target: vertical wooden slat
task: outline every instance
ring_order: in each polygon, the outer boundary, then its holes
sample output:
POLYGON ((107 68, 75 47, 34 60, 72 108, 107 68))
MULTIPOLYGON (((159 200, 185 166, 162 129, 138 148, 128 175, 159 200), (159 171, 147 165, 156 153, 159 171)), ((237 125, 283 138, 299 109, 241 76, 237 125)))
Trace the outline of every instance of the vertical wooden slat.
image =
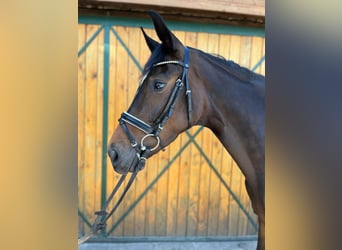
POLYGON ((251 37, 242 36, 240 39, 241 39, 240 55, 240 57, 238 63, 243 67, 249 68, 251 67, 250 64, 251 50, 252 44, 251 37))
MULTIPOLYGON (((96 135, 96 120, 97 90, 97 66, 98 62, 97 43, 95 39, 91 45, 90 44, 85 53, 86 59, 86 84, 85 88, 87 99, 85 110, 86 114, 85 127, 85 159, 86 163, 84 172, 86 180, 85 189, 85 207, 87 214, 85 214, 91 218, 94 217, 92 213, 95 209, 96 185, 96 174, 95 167, 96 159, 95 161, 96 153, 95 155, 96 135)), ((87 41, 97 29, 99 27, 96 25, 87 25, 87 41)))
MULTIPOLYGON (((259 61, 262 57, 263 56, 262 52, 263 38, 259 37, 252 37, 252 45, 250 59, 250 63, 251 67, 254 67, 259 61)), ((255 72, 258 73, 262 72, 261 71, 261 67, 258 67, 255 72)))
MULTIPOLYGON (((178 196, 177 198, 178 191, 178 187, 180 182, 179 179, 179 167, 180 169, 179 163, 180 161, 178 157, 177 159, 168 171, 168 193, 167 216, 167 235, 171 236, 175 236, 177 234, 176 229, 177 231, 177 208, 178 196)), ((170 158, 174 157, 181 147, 179 138, 178 140, 177 138, 169 147, 169 152, 170 158)))
MULTIPOLYGON (((239 208, 238 215, 238 230, 237 235, 241 235, 245 234, 247 228, 245 223, 247 219, 243 212, 239 208)), ((245 178, 241 175, 240 185, 239 196, 240 197, 241 197, 240 201, 244 204, 245 204, 245 199, 246 195, 244 195, 245 189, 245 184, 244 186, 245 180, 245 178)))
POLYGON ((226 34, 220 34, 219 37, 219 43, 218 54, 222 56, 228 60, 230 59, 230 44, 231 36, 226 34))
MULTIPOLYGON (((238 235, 238 224, 239 216, 238 218, 239 212, 239 208, 236 201, 234 200, 232 196, 230 196, 229 205, 229 213, 230 211, 229 218, 229 234, 232 235, 238 235)), ((231 170, 231 179, 230 186, 233 192, 239 196, 240 191, 241 179, 241 174, 236 163, 234 161, 231 170)))
MULTIPOLYGON (((146 212, 145 217, 146 215, 145 224, 145 233, 148 235, 156 235, 156 219, 155 221, 156 215, 157 209, 158 209, 156 205, 157 197, 157 187, 155 184, 151 189, 146 195, 146 212)), ((147 173, 146 172, 147 178, 147 184, 151 183, 156 176, 157 175, 158 167, 157 169, 158 163, 158 158, 156 157, 152 157, 148 160, 148 164, 145 169, 146 169, 147 173)))
MULTIPOLYGON (((167 187, 168 182, 168 178, 167 174, 164 174, 158 181, 156 185, 157 186, 156 191, 156 216, 155 220, 156 234, 158 236, 164 236, 166 235, 167 223, 167 198, 166 200, 168 190, 167 187)), ((164 158, 163 156, 164 152, 162 152, 158 157, 158 173, 161 171, 164 166, 168 164, 168 159, 164 158)))
POLYGON ((234 61, 234 62, 238 63, 240 59, 240 47, 241 41, 240 36, 234 35, 231 36, 230 51, 230 57, 229 59, 234 61))

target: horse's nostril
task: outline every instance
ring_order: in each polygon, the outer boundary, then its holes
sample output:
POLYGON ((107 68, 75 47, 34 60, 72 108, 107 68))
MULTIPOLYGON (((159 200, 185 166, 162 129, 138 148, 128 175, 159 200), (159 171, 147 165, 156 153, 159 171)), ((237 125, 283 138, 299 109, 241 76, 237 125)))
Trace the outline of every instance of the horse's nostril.
POLYGON ((118 154, 112 146, 108 151, 108 154, 110 158, 112 161, 113 162, 115 162, 118 158, 118 154))

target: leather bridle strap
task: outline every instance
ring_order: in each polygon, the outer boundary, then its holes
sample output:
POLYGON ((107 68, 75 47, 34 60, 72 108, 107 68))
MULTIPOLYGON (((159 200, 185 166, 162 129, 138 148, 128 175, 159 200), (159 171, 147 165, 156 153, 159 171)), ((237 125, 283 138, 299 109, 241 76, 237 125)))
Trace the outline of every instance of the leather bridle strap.
MULTIPOLYGON (((192 119, 191 91, 188 79, 189 57, 189 49, 186 47, 184 47, 184 57, 183 62, 179 61, 165 61, 158 63, 154 64, 153 67, 161 66, 168 64, 177 64, 183 67, 182 75, 176 80, 175 85, 171 93, 167 103, 164 108, 161 114, 155 121, 154 124, 158 124, 158 128, 163 128, 166 122, 171 116, 173 112, 176 100, 178 96, 180 90, 185 83, 186 91, 187 103, 188 115, 188 119, 189 127, 191 127, 192 119)), ((161 129, 157 132, 159 133, 161 129)))
POLYGON ((79 239, 78 240, 78 245, 82 244, 83 243, 88 240, 91 236, 96 234, 98 231, 102 230, 106 226, 106 222, 116 210, 121 203, 124 197, 134 181, 136 177, 138 172, 142 169, 144 164, 146 160, 142 160, 137 163, 136 167, 129 180, 119 199, 117 201, 109 213, 106 210, 113 198, 124 181, 127 175, 122 175, 111 193, 105 202, 101 210, 95 212, 96 218, 94 223, 90 232, 79 239))
MULTIPOLYGON (((132 115, 130 113, 124 112, 123 112, 121 116, 121 120, 128 123, 133 126, 141 130, 147 134, 149 134, 153 132, 153 128, 148 124, 132 115)), ((121 121, 120 124, 122 124, 121 121)))
MULTIPOLYGON (((190 85, 188 80, 189 58, 189 49, 186 47, 184 47, 184 57, 183 62, 174 60, 166 61, 159 62, 152 65, 152 69, 153 68, 165 65, 172 64, 179 65, 183 67, 182 73, 176 81, 166 104, 160 115, 155 119, 152 126, 141 120, 135 116, 127 112, 123 112, 119 120, 121 126, 129 139, 131 144, 133 148, 137 149, 136 147, 138 144, 129 130, 126 124, 127 123, 142 131, 147 135, 154 136, 158 141, 158 145, 160 140, 158 136, 161 131, 169 118, 170 118, 173 112, 177 98, 180 92, 180 90, 185 84, 186 92, 187 106, 188 126, 190 129, 192 122, 192 103, 190 85)), ((143 78, 141 85, 143 84, 148 74, 147 72, 143 78)))
POLYGON ((186 91, 188 118, 188 123, 189 129, 192 125, 192 98, 190 86, 188 78, 189 60, 190 59, 189 56, 188 48, 186 46, 184 49, 184 66, 182 80, 185 84, 186 91))

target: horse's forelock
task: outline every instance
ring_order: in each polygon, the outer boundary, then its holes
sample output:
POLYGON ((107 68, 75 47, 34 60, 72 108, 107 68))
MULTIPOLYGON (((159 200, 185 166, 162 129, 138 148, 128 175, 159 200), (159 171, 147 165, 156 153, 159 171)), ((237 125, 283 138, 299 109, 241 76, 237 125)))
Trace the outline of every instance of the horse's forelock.
POLYGON ((143 73, 144 75, 149 71, 150 71, 153 65, 154 64, 163 61, 165 57, 165 52, 162 45, 160 45, 154 50, 144 67, 143 73))

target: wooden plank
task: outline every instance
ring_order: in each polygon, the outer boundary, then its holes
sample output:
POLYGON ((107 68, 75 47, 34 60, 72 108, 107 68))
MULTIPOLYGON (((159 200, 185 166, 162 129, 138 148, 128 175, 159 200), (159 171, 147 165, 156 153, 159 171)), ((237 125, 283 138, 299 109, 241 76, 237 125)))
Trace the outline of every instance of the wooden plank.
MULTIPOLYGON (((243 0, 245 1, 225 0, 214 0, 210 1, 204 0, 190 0, 186 1, 178 0, 171 1, 167 0, 158 0, 158 6, 163 7, 183 8, 187 9, 198 10, 206 10, 229 13, 242 14, 261 16, 265 16, 265 2, 263 1, 243 0)), ((101 0, 101 2, 108 3, 121 3, 132 4, 149 5, 153 6, 157 4, 151 1, 141 0, 101 0)), ((94 0, 93 2, 99 2, 94 0)))
MULTIPOLYGON (((155 184, 149 191, 146 195, 145 226, 145 234, 148 235, 156 235, 156 221, 155 221, 157 210, 157 187, 155 184)), ((149 158, 148 163, 146 167, 146 175, 147 179, 146 180, 147 184, 150 184, 156 177, 158 173, 158 157, 156 156, 152 156, 154 157, 149 158)))
POLYGON ((231 59, 230 58, 230 44, 231 36, 229 35, 224 34, 220 34, 219 37, 219 43, 218 54, 223 57, 227 60, 231 59))
MULTIPOLYGON (((129 57, 128 64, 128 80, 127 84, 128 92, 128 104, 130 105, 132 102, 139 84, 140 80, 141 73, 138 67, 131 57, 130 59, 129 57)), ((128 35, 128 39, 126 44, 128 48, 132 54, 137 60, 140 52, 140 39, 143 39, 141 32, 139 28, 127 28, 128 35)), ((148 49, 143 48, 148 51, 148 49)))
MULTIPOLYGON (((157 189, 156 202, 157 206, 155 222, 156 231, 156 235, 159 236, 165 236, 167 232, 167 210, 168 182, 168 172, 166 172, 158 181, 156 185, 157 185, 157 189)), ((166 152, 160 152, 158 156, 158 173, 160 173, 164 167, 168 164, 169 160, 169 153, 168 151, 166 152)))
MULTIPOLYGON (((262 55, 263 38, 259 37, 252 37, 251 40, 252 40, 252 44, 250 56, 250 67, 254 67, 259 61, 262 58, 263 54, 262 55)), ((258 73, 262 72, 261 71, 261 67, 258 67, 255 72, 258 73)))
MULTIPOLYGON (((201 171, 200 190, 201 188, 200 195, 200 200, 199 211, 200 209, 199 218, 199 223, 200 223, 198 232, 200 236, 209 236, 209 226, 208 228, 210 217, 210 194, 212 174, 212 171, 204 157, 202 155, 201 160, 201 171)), ((204 129, 202 133, 203 137, 202 145, 201 147, 207 156, 210 156, 212 151, 212 140, 213 140, 211 131, 208 129, 204 129)))
MULTIPOLYGON (((199 191, 200 171, 200 161, 201 157, 199 151, 193 146, 191 146, 191 162, 190 171, 189 190, 188 213, 187 224, 187 228, 186 235, 190 235, 195 236, 198 234, 198 229, 197 227, 198 223, 199 205, 200 189, 199 191)), ((197 126, 189 131, 192 134, 194 134, 196 130, 200 128, 197 126)), ((196 137, 196 142, 198 139, 196 137)))
MULTIPOLYGON (((176 236, 177 234, 176 229, 177 231, 177 212, 178 192, 179 182, 180 184, 179 177, 180 160, 178 157, 170 168, 168 172, 168 190, 167 195, 168 193, 167 201, 168 199, 167 206, 167 235, 170 236, 176 236)), ((172 159, 177 153, 180 150, 181 144, 180 138, 177 138, 169 147, 169 151, 170 159, 172 159)))
MULTIPOLYGON (((209 212, 208 231, 208 235, 218 235, 218 226, 220 223, 219 217, 220 211, 220 190, 222 185, 220 181, 216 175, 212 170, 211 173, 210 185, 209 208, 209 212)), ((218 140, 213 134, 212 150, 210 158, 212 163, 218 172, 221 172, 222 162, 222 145, 218 140)))
MULTIPOLYGON (((238 216, 238 235, 242 235, 242 234, 246 233, 246 220, 247 218, 241 209, 239 209, 238 216)), ((244 195, 246 191, 245 188, 245 179, 242 175, 241 177, 240 184, 240 188, 239 193, 240 201, 246 208, 246 196, 244 195)))
MULTIPOLYGON (((228 235, 229 231, 228 232, 229 214, 229 209, 230 195, 227 189, 221 185, 220 187, 220 191, 219 195, 220 205, 219 204, 220 210, 219 219, 220 223, 218 225, 218 230, 217 234, 220 235, 228 235)), ((233 163, 233 160, 229 154, 226 150, 223 150, 222 155, 222 163, 221 172, 220 172, 223 179, 229 184, 230 184, 231 171, 231 167, 233 163)))
POLYGON ((237 63, 239 63, 240 59, 240 55, 241 37, 236 35, 232 35, 231 37, 230 50, 230 55, 229 59, 237 63))
MULTIPOLYGON (((240 210, 237 203, 230 194, 229 207, 229 235, 238 235, 238 231, 239 229, 238 225, 239 221, 239 210, 240 210)), ((240 192, 241 180, 241 172, 235 162, 233 162, 233 165, 231 171, 230 187, 233 192, 239 197, 240 192)))
MULTIPOLYGON (((85 81, 86 87, 85 88, 87 101, 85 108, 85 166, 84 173, 86 182, 84 187, 85 195, 85 214, 87 218, 94 218, 94 216, 91 212, 95 210, 96 202, 95 180, 96 176, 95 174, 96 162, 95 158, 96 156, 95 151, 96 139, 94 135, 96 134, 96 108, 97 78, 96 80, 97 72, 97 55, 97 44, 95 39, 85 52, 86 54, 86 83, 85 81)), ((87 25, 86 35, 88 40, 92 35, 98 28, 98 25, 87 25)))
POLYGON ((251 41, 251 37, 245 36, 241 36, 240 38, 240 42, 241 41, 239 50, 240 56, 238 63, 243 67, 249 68, 252 66, 250 66, 251 48, 252 43, 251 41))

